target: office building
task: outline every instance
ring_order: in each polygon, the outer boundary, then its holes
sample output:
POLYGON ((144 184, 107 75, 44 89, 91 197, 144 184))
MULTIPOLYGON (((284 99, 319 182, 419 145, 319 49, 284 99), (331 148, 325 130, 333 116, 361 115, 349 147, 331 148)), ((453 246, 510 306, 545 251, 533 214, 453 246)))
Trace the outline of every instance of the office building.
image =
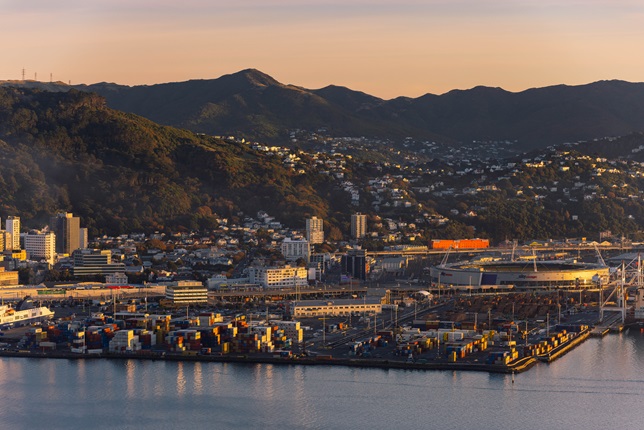
POLYGON ((5 267, 0 267, 0 286, 15 286, 19 285, 19 275, 18 271, 5 271, 5 267))
POLYGON ((79 231, 79 247, 80 249, 84 249, 88 248, 88 229, 86 228, 80 228, 79 231))
POLYGON ((11 240, 5 244, 5 250, 20 250, 20 217, 13 216, 9 216, 5 223, 6 229, 5 227, 6 232, 11 235, 11 240))
POLYGON ((366 234, 367 220, 367 216, 363 214, 358 213, 351 216, 351 238, 358 239, 363 238, 366 234))
POLYGON ((292 267, 288 265, 282 267, 249 267, 249 282, 260 285, 265 288, 287 288, 304 287, 308 286, 308 282, 307 278, 308 272, 306 267, 292 267))
POLYGON ((208 291, 202 282, 194 281, 178 281, 172 283, 166 287, 166 299, 168 300, 174 305, 206 304, 208 301, 208 291))
POLYGON ((55 252, 56 236, 52 231, 45 233, 30 233, 23 235, 24 247, 25 250, 28 254, 30 260, 44 260, 52 266, 55 262, 55 252))
POLYGON ((120 273, 115 273, 106 275, 105 279, 105 283, 109 285, 123 286, 128 285, 129 281, 127 275, 124 273, 118 272, 120 273))
POLYGON ((11 235, 7 232, 4 230, 0 230, 0 252, 6 250, 7 248, 6 247, 9 242, 11 242, 11 235))
POLYGON ((23 261, 27 260, 27 254, 25 250, 23 249, 17 249, 13 250, 7 250, 3 251, 3 256, 6 258, 10 258, 17 261, 23 261))
POLYGON ((125 272, 125 265, 122 263, 112 263, 111 258, 111 252, 107 250, 78 249, 72 253, 74 266, 73 271, 74 276, 105 275, 125 272))
POLYGON ((369 266, 367 261, 366 250, 359 249, 355 249, 349 250, 347 254, 341 257, 341 261, 342 273, 349 275, 355 279, 366 280, 366 276, 369 271, 369 266))
POLYGON ((295 261, 301 258, 308 263, 310 259, 310 248, 308 240, 293 240, 289 238, 285 238, 281 245, 281 250, 286 260, 291 261, 295 261))
POLYGON ((311 245, 323 243, 324 241, 323 220, 318 218, 314 216, 314 217, 306 220, 306 237, 308 241, 311 245))
POLYGON ((366 298, 361 300, 349 299, 319 300, 307 300, 295 302, 290 305, 292 314, 296 318, 300 318, 330 316, 347 316, 355 313, 370 314, 378 314, 382 313, 382 306, 380 298, 366 298))
POLYGON ((70 255, 80 247, 80 218, 68 212, 64 212, 56 215, 49 220, 49 227, 56 235, 56 252, 60 254, 66 254, 70 255))

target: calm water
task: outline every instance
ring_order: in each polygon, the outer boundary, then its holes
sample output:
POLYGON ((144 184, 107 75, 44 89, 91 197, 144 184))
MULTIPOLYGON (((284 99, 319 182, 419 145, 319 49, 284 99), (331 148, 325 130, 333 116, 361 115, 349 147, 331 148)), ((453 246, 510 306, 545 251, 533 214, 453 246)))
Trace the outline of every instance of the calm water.
POLYGON ((630 333, 589 340, 551 365, 540 364, 528 372, 516 376, 514 385, 510 376, 470 372, 436 372, 293 366, 91 360, 87 361, 0 358, 0 429, 7 429, 194 429, 468 429, 637 429, 644 428, 644 334, 630 333))

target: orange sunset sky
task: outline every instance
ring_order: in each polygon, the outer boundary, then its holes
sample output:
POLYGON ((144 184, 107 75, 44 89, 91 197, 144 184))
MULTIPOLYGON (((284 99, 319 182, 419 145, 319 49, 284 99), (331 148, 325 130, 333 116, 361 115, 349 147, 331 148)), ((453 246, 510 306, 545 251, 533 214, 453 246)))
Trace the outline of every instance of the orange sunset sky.
POLYGON ((21 79, 23 67, 26 79, 57 80, 74 84, 104 81, 132 85, 215 78, 247 68, 257 68, 280 81, 313 89, 334 83, 387 99, 399 96, 417 97, 426 93, 440 94, 455 88, 464 89, 479 85, 496 86, 512 91, 557 84, 582 84, 604 79, 620 79, 635 82, 644 82, 644 1, 638 0, 371 0, 60 0, 0 1, 0 80, 21 79))

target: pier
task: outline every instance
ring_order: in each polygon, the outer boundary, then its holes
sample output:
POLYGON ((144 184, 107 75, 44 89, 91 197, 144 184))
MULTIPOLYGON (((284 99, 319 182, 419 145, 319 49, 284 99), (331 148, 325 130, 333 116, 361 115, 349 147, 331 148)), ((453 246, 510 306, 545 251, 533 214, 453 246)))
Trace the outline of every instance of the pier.
POLYGON ((591 334, 591 330, 586 330, 581 332, 573 338, 563 343, 552 350, 548 353, 537 356, 540 361, 549 363, 562 356, 586 340, 591 334))
POLYGON ((602 337, 609 333, 610 332, 609 328, 602 326, 596 326, 591 330, 590 335, 590 336, 595 337, 602 337))

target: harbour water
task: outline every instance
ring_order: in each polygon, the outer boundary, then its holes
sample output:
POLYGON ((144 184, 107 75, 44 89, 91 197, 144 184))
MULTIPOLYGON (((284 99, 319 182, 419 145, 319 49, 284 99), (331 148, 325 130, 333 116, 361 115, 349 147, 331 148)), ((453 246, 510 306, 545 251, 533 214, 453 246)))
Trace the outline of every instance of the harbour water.
POLYGON ((629 333, 590 339, 552 364, 539 364, 530 371, 514 376, 484 373, 464 372, 386 370, 322 366, 262 365, 124 360, 84 360, 0 358, 0 428, 13 429, 205 429, 468 429, 635 429, 644 427, 644 334, 632 329, 629 333))

